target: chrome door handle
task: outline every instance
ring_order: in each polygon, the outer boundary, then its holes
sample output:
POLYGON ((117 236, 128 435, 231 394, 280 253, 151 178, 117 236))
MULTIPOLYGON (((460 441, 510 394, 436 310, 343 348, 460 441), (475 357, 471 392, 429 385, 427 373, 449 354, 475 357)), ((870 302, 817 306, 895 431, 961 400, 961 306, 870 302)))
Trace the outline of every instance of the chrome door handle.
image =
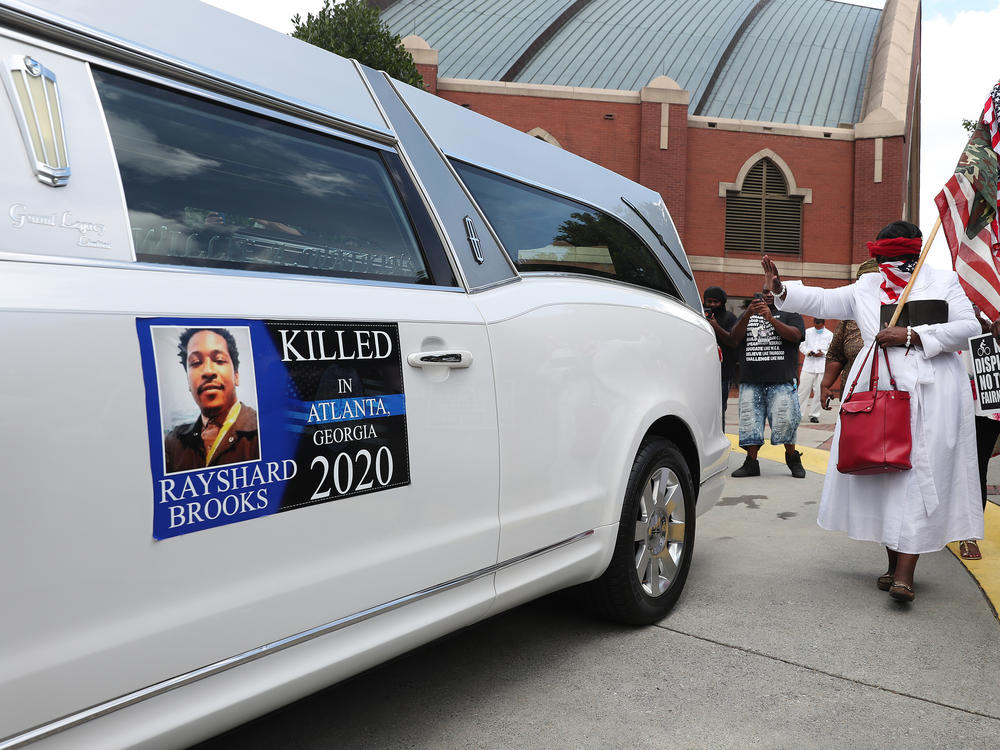
POLYGON ((445 366, 451 368, 468 368, 472 363, 472 352, 457 350, 437 351, 420 352, 409 354, 407 358, 408 364, 414 367, 445 366))

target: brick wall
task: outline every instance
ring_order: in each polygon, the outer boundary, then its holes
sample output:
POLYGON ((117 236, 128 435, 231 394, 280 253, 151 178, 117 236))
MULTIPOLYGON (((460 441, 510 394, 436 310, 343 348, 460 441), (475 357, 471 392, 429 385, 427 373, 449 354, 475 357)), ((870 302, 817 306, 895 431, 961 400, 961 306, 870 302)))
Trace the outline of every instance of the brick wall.
POLYGON ((429 93, 438 94, 437 85, 437 79, 438 65, 433 65, 421 64, 417 63, 416 67, 421 76, 423 77, 424 87, 429 93))
POLYGON ((907 154, 903 137, 882 138, 882 182, 874 182, 875 170, 876 139, 860 139, 855 142, 854 157, 855 168, 854 185, 853 262, 860 263, 869 258, 866 243, 874 239, 879 230, 892 221, 902 218, 903 202, 903 187, 907 165, 907 154))
MULTIPOLYGON (((853 143, 846 141, 830 141, 821 139, 690 128, 688 133, 687 186, 687 230, 684 238, 686 251, 693 255, 722 256, 725 236, 725 198, 719 196, 719 184, 736 182, 740 168, 748 159, 763 149, 770 149, 785 161, 792 173, 797 187, 812 189, 812 202, 803 205, 802 232, 802 256, 791 256, 804 262, 844 264, 851 263, 854 173, 853 143)), ((757 259, 757 254, 737 253, 730 257, 757 259)))
POLYGON ((641 122, 638 182, 659 192, 664 199, 678 232, 686 246, 688 203, 688 153, 689 130, 687 126, 688 106, 679 104, 662 104, 653 102, 643 102, 639 105, 641 113, 641 122), (669 107, 667 149, 661 148, 661 106, 669 107))
POLYGON ((639 179, 639 153, 640 111, 638 105, 565 99, 441 91, 441 97, 525 132, 539 126, 550 133, 563 148, 636 181, 639 179), (612 115, 612 119, 606 119, 604 115, 612 115))

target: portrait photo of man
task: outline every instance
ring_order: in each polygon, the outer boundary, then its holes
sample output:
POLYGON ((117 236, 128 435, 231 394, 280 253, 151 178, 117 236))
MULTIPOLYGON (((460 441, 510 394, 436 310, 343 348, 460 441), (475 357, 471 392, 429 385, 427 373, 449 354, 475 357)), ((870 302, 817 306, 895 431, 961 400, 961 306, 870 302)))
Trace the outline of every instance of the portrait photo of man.
MULTIPOLYGON (((240 374, 240 353, 236 338, 230 328, 164 327, 154 333, 168 354, 171 342, 184 374, 187 391, 199 414, 190 420, 192 410, 189 401, 185 407, 161 396, 161 412, 165 429, 167 424, 174 425, 164 437, 165 473, 171 473, 257 460, 260 454, 257 411, 239 398, 240 374), (179 424, 175 418, 176 414, 185 417, 179 424)), ((169 381, 178 382, 175 374, 161 379, 161 391, 170 389, 169 381)), ((249 351, 249 333, 244 329, 242 333, 249 351)))

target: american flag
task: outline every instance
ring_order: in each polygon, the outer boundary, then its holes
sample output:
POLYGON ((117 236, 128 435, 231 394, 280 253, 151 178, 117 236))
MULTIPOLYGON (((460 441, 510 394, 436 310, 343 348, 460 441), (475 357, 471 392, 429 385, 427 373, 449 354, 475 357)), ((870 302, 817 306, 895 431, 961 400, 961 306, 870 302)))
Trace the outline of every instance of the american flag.
POLYGON ((998 221, 998 156, 1000 152, 1000 82, 992 90, 976 128, 960 159, 955 172, 935 199, 956 272, 969 299, 993 320, 1000 318, 1000 225, 998 221))
POLYGON ((1000 88, 1000 82, 992 89, 990 97, 984 108, 982 120, 989 127, 991 136, 991 144, 995 152, 1000 153, 1000 121, 1000 88))
POLYGON ((885 304, 896 303, 911 277, 916 261, 911 259, 906 261, 889 261, 878 265, 882 276, 882 283, 880 287, 880 303, 885 304))

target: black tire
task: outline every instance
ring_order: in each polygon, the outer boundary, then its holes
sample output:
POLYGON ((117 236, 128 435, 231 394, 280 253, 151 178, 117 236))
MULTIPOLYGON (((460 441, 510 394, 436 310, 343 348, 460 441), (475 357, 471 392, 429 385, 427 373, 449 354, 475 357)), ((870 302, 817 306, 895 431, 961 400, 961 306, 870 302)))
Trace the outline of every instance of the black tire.
POLYGON ((634 462, 626 490, 615 548, 608 567, 601 577, 587 585, 589 602, 598 613, 615 621, 633 625, 647 625, 661 620, 676 603, 682 592, 689 570, 694 549, 695 531, 695 495, 693 483, 686 461, 673 442, 660 438, 652 438, 643 442, 634 462))

